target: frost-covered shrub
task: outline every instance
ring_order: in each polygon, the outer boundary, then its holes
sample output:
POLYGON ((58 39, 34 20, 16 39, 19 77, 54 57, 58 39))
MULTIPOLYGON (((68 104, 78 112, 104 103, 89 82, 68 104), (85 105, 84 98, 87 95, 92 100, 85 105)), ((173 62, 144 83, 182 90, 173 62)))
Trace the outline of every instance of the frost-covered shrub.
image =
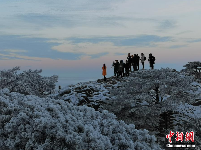
MULTIPOLYGON (((201 89, 201 85, 194 81, 194 76, 186 76, 179 72, 177 72, 172 69, 167 68, 165 69, 163 68, 159 70, 140 70, 131 74, 127 79, 127 82, 123 82, 119 83, 118 88, 109 89, 110 94, 116 96, 107 101, 103 108, 113 113, 117 116, 119 120, 123 120, 127 123, 134 123, 137 129, 146 129, 150 131, 157 132, 159 125, 159 115, 164 112, 171 111, 176 111, 180 108, 177 107, 186 103, 193 104, 196 98, 200 97, 201 89), (156 103, 156 87, 157 83, 159 87, 158 91, 159 103, 156 103)), ((188 116, 186 120, 189 126, 191 125, 196 133, 200 133, 200 125, 196 119, 188 116)), ((189 131, 192 128, 186 127, 185 128, 181 121, 179 129, 185 129, 189 131)), ((185 111, 180 111, 181 115, 185 111)), ((198 111, 201 108, 197 108, 198 111)))
POLYGON ((197 82, 201 83, 201 72, 199 72, 197 67, 201 67, 201 62, 199 61, 195 61, 193 62, 187 62, 189 63, 183 66, 184 67, 186 68, 184 69, 183 69, 179 72, 186 74, 184 75, 189 75, 194 76, 197 82))
POLYGON ((156 137, 149 135, 147 130, 137 130, 133 124, 128 125, 121 121, 117 121, 115 115, 105 110, 101 112, 96 111, 93 109, 86 106, 74 106, 74 105, 59 99, 43 98, 31 95, 23 95, 16 92, 12 92, 10 93, 8 89, 0 90, 0 147, 3 149, 58 149, 75 149, 79 150, 88 149, 95 149, 99 150, 112 149, 116 150, 121 149, 126 149, 130 150, 139 149, 143 149, 150 150, 155 149, 159 150, 160 149, 159 145, 155 143, 156 137))
POLYGON ((20 67, 15 67, 12 69, 0 71, 0 89, 7 88, 12 92, 17 92, 28 95, 29 94, 40 96, 51 93, 54 90, 55 86, 55 82, 57 82, 58 78, 58 76, 54 75, 50 77, 44 77, 39 74, 43 71, 41 70, 35 70, 33 71, 29 69, 28 71, 24 71, 21 73, 17 74, 17 71, 21 70, 20 69, 20 67))
POLYGON ((182 69, 181 72, 186 72, 187 73, 194 74, 194 69, 198 68, 196 67, 201 67, 201 62, 199 61, 196 61, 192 62, 187 62, 189 63, 183 66, 184 67, 186 68, 184 69, 182 69))
POLYGON ((165 69, 163 68, 159 70, 142 70, 133 73, 127 78, 128 82, 122 82, 118 84, 122 85, 117 88, 108 89, 112 96, 116 96, 114 98, 109 101, 113 101, 113 105, 107 105, 106 108, 111 110, 115 112, 119 112, 125 105, 135 106, 138 103, 145 101, 150 105, 154 104, 156 101, 156 84, 158 84, 159 88, 158 90, 159 102, 164 101, 170 99, 178 101, 188 102, 189 103, 194 101, 196 96, 197 95, 187 92, 188 91, 192 89, 191 83, 195 80, 192 76, 184 76, 177 72, 175 72, 171 69, 167 68, 165 69), (185 94, 184 91, 186 91, 186 92, 185 94))
POLYGON ((184 104, 181 103, 177 105, 175 109, 177 112, 178 113, 173 115, 175 116, 174 123, 174 129, 172 130, 180 132, 184 132, 184 133, 193 131, 195 133, 194 138, 196 147, 197 147, 201 148, 201 116, 200 109, 201 111, 201 106, 193 106, 186 103, 184 104))

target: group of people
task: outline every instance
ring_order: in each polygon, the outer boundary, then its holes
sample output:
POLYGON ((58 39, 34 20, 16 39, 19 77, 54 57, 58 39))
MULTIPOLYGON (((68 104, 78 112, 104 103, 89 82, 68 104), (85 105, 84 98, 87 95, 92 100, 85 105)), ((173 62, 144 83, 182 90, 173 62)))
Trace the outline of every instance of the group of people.
MULTIPOLYGON (((146 59, 145 55, 142 53, 141 52, 141 57, 137 55, 139 54, 130 55, 130 53, 128 53, 128 56, 125 64, 121 59, 119 63, 118 60, 114 60, 117 62, 113 62, 112 66, 114 67, 114 76, 118 76, 117 77, 121 76, 121 77, 125 76, 129 76, 129 72, 132 72, 132 65, 133 67, 133 71, 138 71, 139 69, 139 65, 140 59, 143 67, 142 69, 144 69, 144 63, 146 59)), ((155 59, 155 58, 150 52, 149 57, 149 59, 148 60, 150 64, 151 69, 154 69, 155 59)), ((106 81, 106 76, 105 78, 106 72, 106 67, 104 63, 102 69, 103 70, 102 74, 104 77, 104 81, 106 81)))

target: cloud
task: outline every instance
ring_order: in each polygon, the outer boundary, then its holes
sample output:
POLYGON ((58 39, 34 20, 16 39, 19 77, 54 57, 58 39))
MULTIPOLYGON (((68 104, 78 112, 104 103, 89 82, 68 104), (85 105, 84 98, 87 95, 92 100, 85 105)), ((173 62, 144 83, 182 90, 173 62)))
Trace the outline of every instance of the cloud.
POLYGON ((101 58, 99 57, 104 56, 110 53, 108 52, 103 52, 101 53, 93 54, 89 55, 92 59, 97 58, 101 58))
POLYGON ((172 41, 172 38, 167 36, 166 37, 162 37, 155 35, 140 35, 138 36, 131 36, 113 37, 99 37, 83 38, 79 38, 75 37, 71 38, 67 38, 68 41, 74 44, 81 43, 93 43, 93 44, 97 43, 106 42, 110 42, 114 44, 116 46, 131 46, 142 47, 151 46, 155 46, 156 43, 163 42, 172 41))
POLYGON ((29 14, 20 15, 16 17, 26 22, 38 25, 42 27, 42 26, 47 27, 51 27, 58 23, 58 20, 60 20, 60 17, 57 17, 53 15, 42 14, 32 13, 27 13, 29 14))
MULTIPOLYGON (((92 27, 112 27, 116 26, 125 27, 125 21, 132 21, 136 22, 147 21, 152 21, 156 22, 156 19, 135 17, 131 15, 125 15, 118 11, 117 5, 119 8, 124 1, 116 0, 104 1, 89 0, 83 1, 79 0, 74 2, 62 1, 58 3, 54 1, 49 2, 49 1, 34 1, 34 3, 24 1, 21 5, 18 2, 15 10, 10 11, 11 15, 9 16, 10 20, 17 20, 19 21, 14 23, 17 24, 18 28, 23 24, 23 26, 31 26, 32 29, 43 29, 49 27, 66 27, 70 28, 77 27, 85 27, 83 26, 92 27), (22 8, 30 8, 29 10, 22 8)), ((1 24, 4 25, 6 24, 1 24)))
POLYGON ((19 53, 21 52, 24 53, 28 51, 24 50, 20 50, 10 49, 6 49, 2 51, 13 53, 19 53))
POLYGON ((159 23, 161 24, 157 27, 159 31, 163 30, 167 30, 175 28, 177 26, 175 21, 169 20, 165 20, 159 23))
POLYGON ((70 28, 81 27, 102 27, 100 28, 107 27, 126 27, 127 23, 125 22, 152 22, 156 23, 160 22, 156 19, 148 18, 144 18, 130 17, 118 15, 106 14, 97 13, 93 12, 89 13, 81 13, 81 12, 78 14, 74 12, 60 15, 62 14, 47 14, 33 13, 29 13, 21 15, 15 16, 15 18, 19 18, 18 19, 27 23, 33 24, 35 29, 43 29, 49 27, 66 27, 70 28))
POLYGON ((131 46, 142 47, 151 47, 156 46, 157 43, 170 41, 173 39, 170 37, 163 37, 155 35, 150 35, 128 36, 123 36, 113 37, 109 36, 105 37, 87 37, 83 38, 75 37, 65 39, 60 42, 55 39, 41 38, 36 38, 26 37, 15 35, 0 35, 0 52, 1 56, 6 58, 13 59, 39 60, 42 58, 48 58, 58 60, 58 59, 69 60, 77 60, 85 56, 90 56, 92 59, 99 58, 102 56, 108 55, 110 53, 115 53, 115 55, 126 55, 121 52, 122 47, 126 48, 131 46))
POLYGON ((180 32, 175 35, 179 35, 192 32, 194 31, 187 30, 187 31, 180 32))
MULTIPOLYGON (((88 27, 99 27, 122 26, 120 27, 124 26, 124 21, 126 20, 128 21, 134 19, 132 18, 120 16, 116 16, 112 15, 102 16, 98 14, 84 14, 86 13, 80 14, 72 13, 63 15, 51 14, 47 14, 31 13, 27 13, 29 14, 18 15, 14 17, 17 18, 21 21, 34 25, 34 28, 37 29, 43 29, 48 27, 52 28, 53 27, 66 27, 70 28, 87 26, 88 27)), ((135 19, 138 20, 140 19, 135 19)))
POLYGON ((79 58, 81 55, 85 55, 71 52, 61 52, 53 50, 52 47, 59 45, 60 43, 53 42, 49 42, 50 39, 44 38, 29 38, 21 36, 15 35, 0 35, 0 54, 8 55, 5 57, 9 57, 9 55, 11 60, 14 57, 9 54, 14 54, 17 56, 22 56, 33 57, 42 58, 61 59, 75 60, 79 58))
POLYGON ((21 56, 13 53, 5 54, 1 54, 0 52, 0 59, 3 60, 11 60, 9 59, 15 60, 13 59, 17 60, 15 59, 25 60, 40 61, 40 59, 38 58, 33 57, 21 56))
MULTIPOLYGON (((31 24, 35 26, 32 28, 38 29, 42 29, 48 27, 70 27, 68 28, 76 27, 80 27, 87 26, 91 27, 94 26, 98 27, 109 26, 118 26, 118 25, 122 26, 123 24, 118 21, 123 20, 128 20, 128 18, 127 17, 117 16, 110 14, 112 11, 113 5, 116 4, 122 1, 114 0, 107 1, 103 0, 101 1, 93 0, 89 0, 81 1, 83 0, 74 1, 68 2, 70 1, 60 1, 59 3, 54 1, 39 1, 37 0, 33 2, 35 3, 24 1, 20 6, 20 3, 17 3, 15 12, 14 10, 13 10, 8 13, 12 14, 9 17, 11 22, 12 19, 19 20, 20 24, 22 22, 27 23, 29 23, 25 25, 29 25, 31 24), (22 8, 26 8, 31 8, 28 10, 22 8), (16 15, 16 11, 18 12, 16 15)), ((7 6, 12 6, 9 2, 7 6)), ((6 24, 2 24, 2 26, 4 25, 6 24)))
POLYGON ((175 49, 183 47, 187 47, 187 45, 173 45, 168 48, 172 49, 175 49))
POLYGON ((201 38, 197 38, 199 39, 192 39, 187 41, 187 42, 192 43, 201 42, 201 38))
POLYGON ((71 14, 65 15, 47 14, 29 13, 30 14, 19 15, 15 17, 18 18, 18 19, 27 23, 33 24, 36 29, 41 29, 49 27, 56 27, 54 26, 61 27, 70 27, 70 28, 78 26, 82 24, 83 25, 85 25, 87 23, 88 19, 85 18, 77 15, 71 14))
POLYGON ((109 1, 105 0, 99 1, 101 0, 87 0, 83 1, 83 0, 70 1, 66 1, 64 0, 59 2, 59 3, 54 0, 50 0, 46 1, 36 0, 37 2, 37 3, 45 5, 49 7, 54 13, 58 12, 62 12, 64 13, 70 11, 82 12, 95 11, 104 11, 109 10, 111 9, 113 4, 116 3, 123 1, 121 0, 111 0, 109 1))
POLYGON ((116 55, 120 55, 118 56, 125 55, 126 55, 126 53, 113 53, 116 55))

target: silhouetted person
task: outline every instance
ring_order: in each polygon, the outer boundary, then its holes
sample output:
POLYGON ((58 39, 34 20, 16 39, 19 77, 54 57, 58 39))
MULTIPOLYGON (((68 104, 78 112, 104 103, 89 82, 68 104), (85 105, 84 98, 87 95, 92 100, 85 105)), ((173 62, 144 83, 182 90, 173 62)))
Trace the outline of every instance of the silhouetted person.
POLYGON ((149 59, 148 60, 150 64, 151 69, 154 69, 155 59, 155 58, 156 57, 152 56, 151 52, 149 55, 149 59))
POLYGON ((131 70, 131 64, 132 60, 129 52, 128 54, 128 58, 127 56, 129 67, 130 72, 131 70))
POLYGON ((142 53, 141 54, 141 59, 140 59, 144 70, 144 63, 146 59, 145 55, 142 53))
POLYGON ((125 66, 125 64, 122 59, 123 65, 123 72, 122 73, 124 77, 125 75, 125 70, 124 72, 125 66))
POLYGON ((114 60, 116 61, 114 64, 114 61, 112 66, 114 66, 114 76, 117 76, 118 74, 118 60, 114 60))
POLYGON ((134 71, 137 71, 137 56, 138 55, 134 54, 133 61, 133 67, 134 71))
MULTIPOLYGON (((133 67, 133 72, 134 70, 134 57, 135 56, 131 55, 131 64, 133 67)), ((132 71, 131 70, 131 72, 132 72, 132 71)))
MULTIPOLYGON (((113 60, 112 66, 114 67, 114 76, 116 76, 115 63, 113 60)), ((111 66, 111 68, 112 68, 112 67, 111 66)))
POLYGON ((119 74, 119 66, 120 62, 119 64, 118 60, 116 60, 116 73, 118 78, 119 74))
POLYGON ((119 76, 121 76, 122 78, 123 74, 123 68, 124 70, 123 66, 124 68, 123 64, 124 66, 123 61, 124 60, 120 60, 119 68, 118 72, 119 70, 119 76))
POLYGON ((137 70, 139 70, 139 66, 140 56, 139 58, 138 54, 136 54, 136 58, 137 70))
POLYGON ((129 65, 128 60, 126 60, 125 67, 125 75, 128 76, 129 76, 129 65))
POLYGON ((102 71, 103 69, 102 74, 104 77, 104 81, 106 81, 106 76, 105 78, 106 74, 106 67, 104 63, 102 69, 102 71))

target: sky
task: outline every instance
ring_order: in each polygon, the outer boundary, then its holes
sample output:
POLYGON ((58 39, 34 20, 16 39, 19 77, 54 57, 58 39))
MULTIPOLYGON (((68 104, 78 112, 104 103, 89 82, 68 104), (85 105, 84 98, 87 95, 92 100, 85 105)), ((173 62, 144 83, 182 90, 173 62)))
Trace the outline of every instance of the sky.
MULTIPOLYGON (((9 0, 8 1, 0 0, 0 70, 10 69, 16 66, 20 66, 21 70, 36 69, 43 69, 43 75, 50 76, 55 74, 59 76, 59 84, 67 84, 85 80, 92 80, 102 78, 102 65, 105 63, 107 67, 107 76, 113 75, 113 68, 111 68, 112 62, 117 59, 125 61, 128 53, 137 54, 144 53, 147 58, 150 52, 155 56, 156 60, 155 68, 157 69, 170 67, 179 70, 183 69, 183 65, 193 61, 199 61, 201 57, 200 49, 201 43, 201 20, 199 19, 201 15, 201 1, 195 0, 169 0, 167 1, 155 0, 76 0, 72 1, 68 0, 9 0)), ((148 60, 145 63, 145 69, 149 69, 148 60)))

